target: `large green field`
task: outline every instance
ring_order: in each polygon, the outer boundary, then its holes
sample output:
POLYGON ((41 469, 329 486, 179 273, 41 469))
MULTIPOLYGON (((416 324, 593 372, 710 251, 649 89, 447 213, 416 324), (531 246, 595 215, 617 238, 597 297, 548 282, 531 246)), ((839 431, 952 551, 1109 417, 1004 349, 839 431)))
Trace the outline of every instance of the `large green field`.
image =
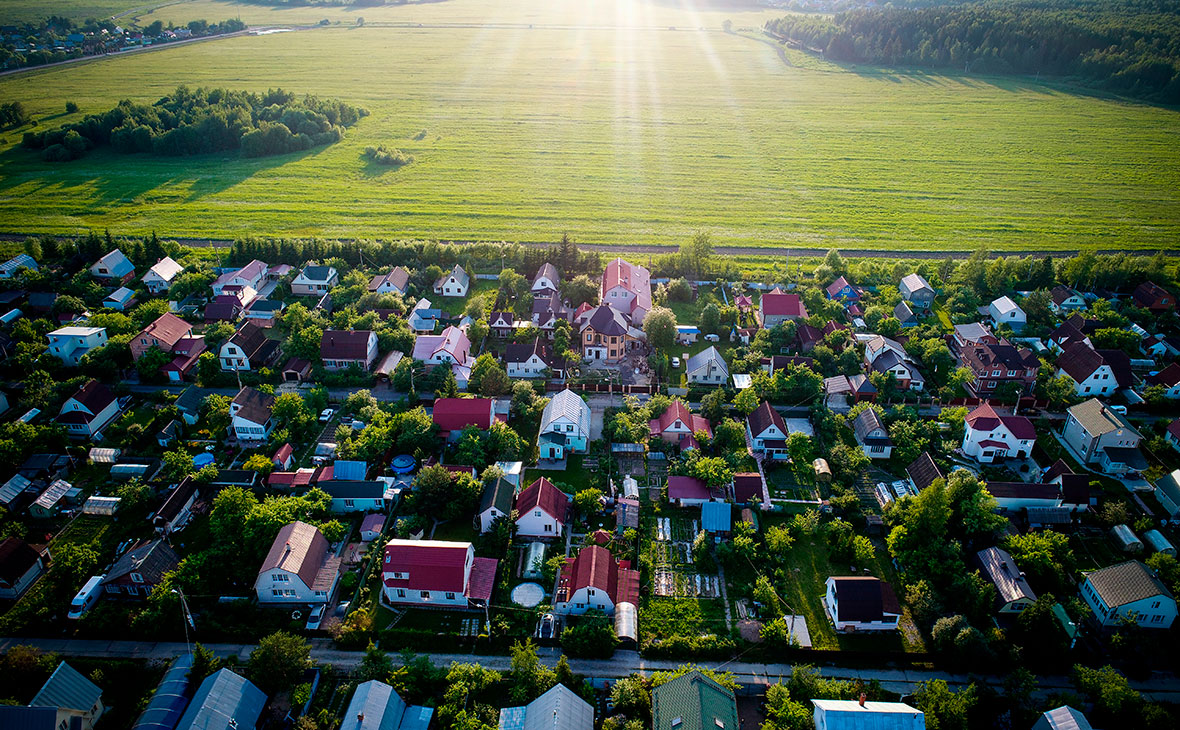
POLYGON ((354 10, 316 7, 279 10, 252 5, 199 2, 167 6, 139 20, 241 17, 253 23, 301 23, 324 17, 340 23, 322 29, 219 40, 0 78, 0 99, 22 101, 44 125, 61 124, 67 99, 94 113, 124 98, 152 101, 180 83, 260 90, 275 86, 345 99, 373 112, 335 146, 254 161, 222 156, 173 160, 95 152, 76 162, 51 164, 18 147, 21 129, 0 134, 0 231, 62 232, 105 227, 120 233, 157 231, 175 236, 306 235, 498 240, 553 240, 566 230, 582 241, 621 244, 675 243, 699 229, 710 230, 719 244, 937 250, 974 249, 1174 248, 1180 237, 1180 114, 1173 110, 1093 98, 1014 79, 954 77, 836 68, 746 35, 723 33, 722 19, 753 26, 768 11, 699 13, 632 0, 606 2, 451 0, 439 3, 354 10), (398 147, 416 158, 398 171, 367 164, 361 152, 375 143, 398 147))

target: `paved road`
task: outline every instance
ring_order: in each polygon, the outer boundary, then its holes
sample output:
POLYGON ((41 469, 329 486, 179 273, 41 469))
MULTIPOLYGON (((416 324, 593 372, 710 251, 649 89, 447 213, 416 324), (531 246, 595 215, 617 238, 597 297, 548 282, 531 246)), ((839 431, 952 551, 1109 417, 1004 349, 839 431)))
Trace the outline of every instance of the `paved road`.
MULTIPOLYGON (((22 644, 68 656, 99 657, 121 657, 141 659, 168 659, 186 652, 186 645, 181 642, 150 642, 54 639, 9 639, 0 639, 0 652, 22 644)), ((848 667, 824 666, 817 669, 823 676, 848 679, 878 680, 886 689, 903 694, 910 694, 919 682, 940 678, 957 687, 966 686, 973 679, 1001 688, 1002 676, 971 677, 967 675, 947 672, 888 668, 862 669, 848 667)), ((676 668, 682 662, 644 659, 635 651, 620 651, 610 660, 570 659, 574 671, 595 678, 610 679, 628 675, 633 672, 648 673, 676 668)), ((733 661, 706 665, 733 673, 742 685, 761 686, 774 683, 791 674, 791 665, 733 661)), ((1180 700, 1180 680, 1171 673, 1156 673, 1146 680, 1133 680, 1130 684, 1153 700, 1174 702, 1180 700)), ((313 660, 343 668, 357 667, 363 655, 360 651, 340 651, 329 639, 316 639, 311 641, 313 660)), ((427 654, 436 665, 447 666, 454 662, 477 662, 490 669, 505 670, 509 668, 509 657, 499 655, 427 654)), ((254 646, 245 644, 207 644, 220 657, 234 656, 245 662, 254 646)), ((1073 685, 1066 676, 1045 676, 1039 678, 1040 691, 1048 693, 1063 690, 1073 690, 1073 685)), ((553 666, 561 652, 553 648, 540 648, 539 653, 544 663, 553 666)))

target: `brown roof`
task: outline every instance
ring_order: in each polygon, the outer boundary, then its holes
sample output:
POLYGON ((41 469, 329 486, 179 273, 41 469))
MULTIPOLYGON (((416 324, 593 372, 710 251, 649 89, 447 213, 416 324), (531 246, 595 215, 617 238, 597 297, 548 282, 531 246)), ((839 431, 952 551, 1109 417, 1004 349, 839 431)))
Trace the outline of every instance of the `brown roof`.
POLYGON ((162 344, 166 344, 168 351, 182 338, 189 334, 192 330, 192 326, 180 318, 170 313, 165 313, 151 323, 140 333, 140 337, 154 337, 162 344))
POLYGON ((748 420, 751 432, 755 436, 759 435, 771 425, 776 425, 784 435, 787 434, 787 428, 780 414, 771 407, 769 403, 764 401, 756 410, 749 415, 748 420))
POLYGON ((260 574, 275 569, 281 569, 298 575, 309 589, 315 585, 317 576, 324 562, 329 546, 328 542, 316 527, 300 521, 296 521, 283 526, 279 531, 259 571, 260 574))
POLYGON ((1153 375, 1148 376, 1146 380, 1149 385, 1162 385, 1169 388, 1180 382, 1180 364, 1173 362, 1161 371, 1153 375))
POLYGON ((72 397, 95 416, 108 406, 115 398, 113 392, 105 385, 95 380, 90 380, 79 389, 72 397))
POLYGON ((1079 384, 1083 382, 1100 367, 1105 363, 1103 356, 1093 349, 1081 342, 1074 342, 1067 346, 1057 360, 1055 364, 1079 384))
POLYGON ((243 386, 231 403, 240 407, 236 414, 241 417, 254 423, 263 424, 270 418, 272 408, 275 401, 275 397, 248 386, 243 386))
POLYGON ((915 486, 919 490, 927 488, 936 480, 945 477, 929 453, 924 451, 915 461, 906 467, 907 474, 915 486))
POLYGON ((267 345, 269 341, 263 329, 252 322, 247 321, 238 330, 228 341, 236 346, 244 352, 249 360, 254 361, 267 345))
POLYGON ((368 355, 368 345, 370 337, 373 333, 369 330, 325 330, 322 334, 320 355, 323 359, 346 360, 366 360, 368 355))
POLYGON ((733 477, 734 491, 735 500, 739 502, 748 502, 756 496, 762 497, 762 477, 757 473, 735 473, 733 477))
POLYGON ((374 276, 370 282, 368 288, 371 292, 379 289, 383 283, 387 282, 395 288, 404 291, 409 281, 409 273, 406 268, 398 266, 386 274, 374 276))

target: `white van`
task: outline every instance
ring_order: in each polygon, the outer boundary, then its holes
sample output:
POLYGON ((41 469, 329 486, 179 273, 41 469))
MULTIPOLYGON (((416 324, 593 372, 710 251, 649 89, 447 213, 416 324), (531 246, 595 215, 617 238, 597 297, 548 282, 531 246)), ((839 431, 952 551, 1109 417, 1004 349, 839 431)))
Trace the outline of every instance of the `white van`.
POLYGON ((67 615, 68 619, 78 619, 88 611, 99 599, 102 593, 102 582, 105 575, 97 575, 90 577, 71 602, 69 611, 67 615))

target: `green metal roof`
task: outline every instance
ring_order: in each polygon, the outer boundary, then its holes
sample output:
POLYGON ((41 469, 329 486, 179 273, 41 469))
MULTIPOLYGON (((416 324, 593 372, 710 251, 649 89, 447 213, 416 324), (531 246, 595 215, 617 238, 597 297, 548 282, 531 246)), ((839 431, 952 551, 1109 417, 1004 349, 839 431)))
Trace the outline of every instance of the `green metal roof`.
POLYGON ((736 702, 733 692, 698 671, 694 671, 656 687, 653 692, 653 730, 738 730, 736 702))

